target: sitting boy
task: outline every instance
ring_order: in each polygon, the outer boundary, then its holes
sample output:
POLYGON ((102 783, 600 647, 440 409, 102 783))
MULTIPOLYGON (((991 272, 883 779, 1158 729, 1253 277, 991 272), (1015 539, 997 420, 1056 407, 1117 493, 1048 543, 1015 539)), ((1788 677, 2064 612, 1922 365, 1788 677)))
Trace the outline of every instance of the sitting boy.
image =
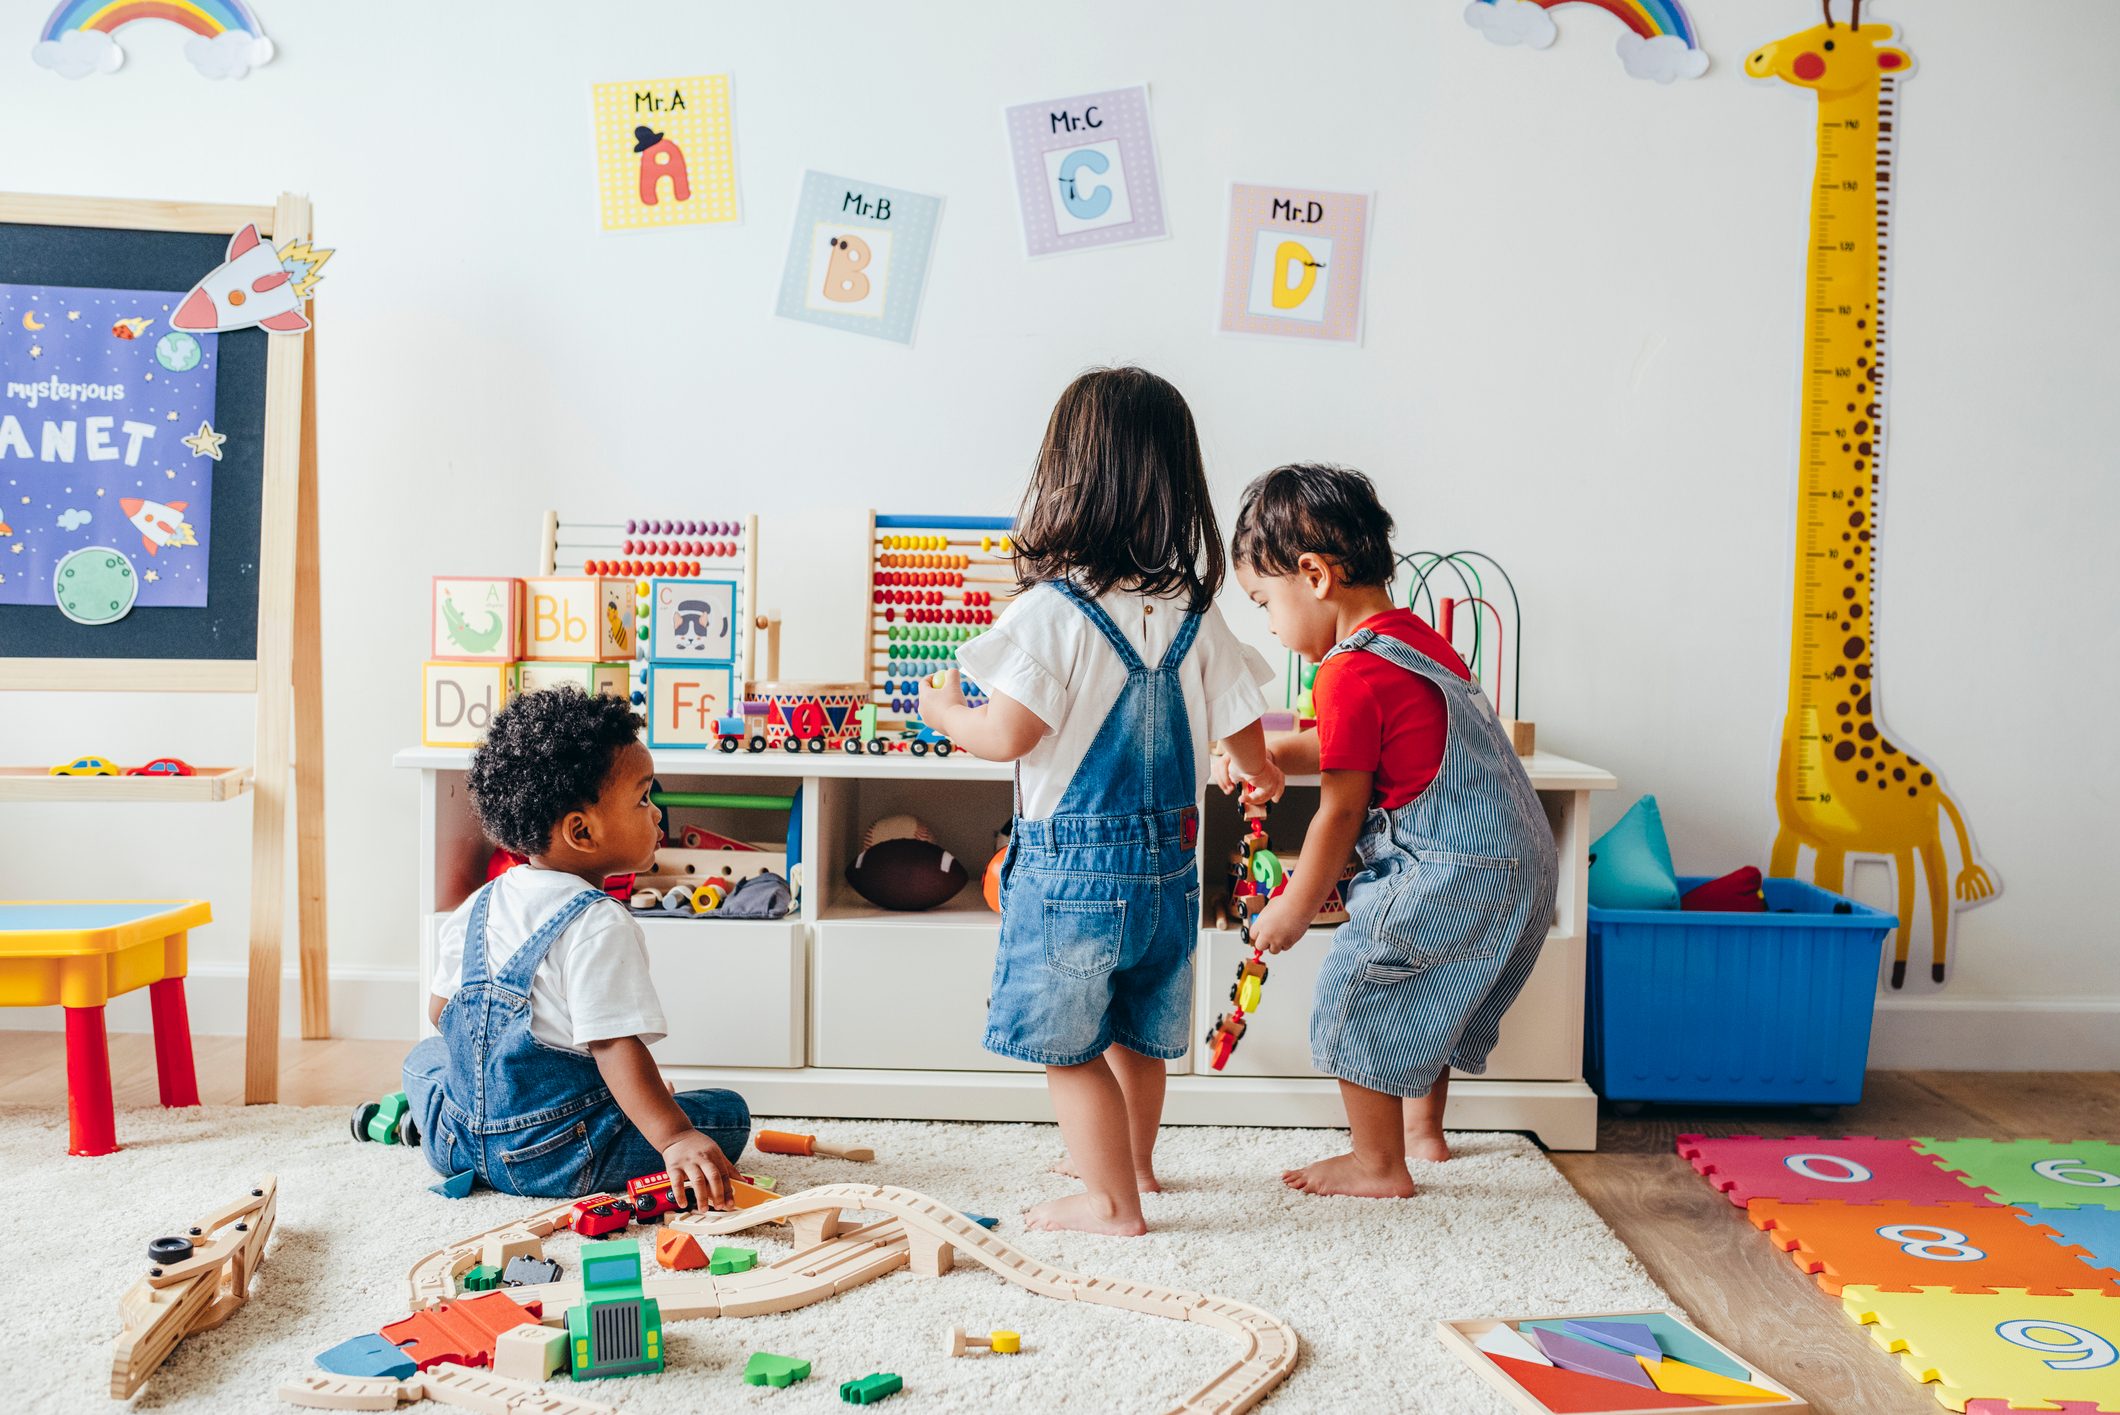
POLYGON ((742 1097, 726 1089, 671 1093, 647 1048, 665 1035, 665 1017, 650 979, 642 932, 625 907, 600 889, 606 876, 649 868, 659 837, 659 810, 650 800, 653 761, 638 737, 643 721, 624 700, 569 688, 525 694, 498 714, 472 761, 467 783, 481 826, 494 842, 529 859, 490 881, 442 924, 429 1015, 441 1034, 418 1042, 405 1063, 403 1081, 430 1165, 446 1176, 472 1170, 489 1186, 508 1193, 561 1197, 621 1191, 629 1178, 665 1169, 713 1208, 731 1207, 729 1180, 748 1139, 751 1117, 742 1097))

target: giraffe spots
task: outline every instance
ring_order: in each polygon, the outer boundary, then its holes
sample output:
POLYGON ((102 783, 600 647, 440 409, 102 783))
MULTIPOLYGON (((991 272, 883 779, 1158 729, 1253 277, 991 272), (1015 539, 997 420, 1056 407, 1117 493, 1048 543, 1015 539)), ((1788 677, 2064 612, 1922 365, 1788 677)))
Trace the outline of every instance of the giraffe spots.
MULTIPOLYGON (((1843 569, 1852 569, 1855 562, 1851 559, 1845 559, 1843 562, 1843 569)), ((1843 540, 1846 540, 1850 537, 1843 533, 1843 540)))
POLYGON ((1867 457, 1872 454, 1872 444, 1867 440, 1857 443, 1857 450, 1862 456, 1867 457))
POLYGON ((1792 71, 1797 78, 1804 81, 1815 81, 1824 75, 1825 69, 1825 62, 1821 55, 1807 51, 1796 56, 1792 63, 1792 71))
POLYGON ((1847 586, 1842 589, 1842 595, 1844 599, 1853 599, 1856 592, 1852 586, 1847 586))
POLYGON ((1864 469, 1866 465, 1865 461, 1860 458, 1856 458, 1853 463, 1853 466, 1856 471, 1860 471, 1864 469))
MULTIPOLYGON (((1859 318, 1856 321, 1856 326, 1859 330, 1867 327, 1867 321, 1859 318)), ((1866 304, 1865 308, 1870 307, 1866 304)))
POLYGON ((1871 759, 1874 755, 1874 749, 1869 746, 1863 746, 1860 750, 1860 756, 1865 759, 1871 759))
POLYGON ((1856 411, 1856 406, 1853 402, 1846 405, 1846 411, 1851 412, 1851 413, 1856 411))
POLYGON ((1849 617, 1852 619, 1859 619, 1862 615, 1863 611, 1862 606, 1858 605, 1853 605, 1849 607, 1849 617))
POLYGON ((1917 794, 1917 787, 1908 786, 1905 793, 1910 797, 1915 797, 1917 794))
POLYGON ((1867 770, 1858 769, 1855 774, 1855 779, 1859 782, 1866 782, 1869 778, 1869 774, 1867 770))
POLYGON ((1872 700, 1869 693, 1865 692, 1856 702, 1856 710, 1866 716, 1872 711, 1872 700))
POLYGON ((1880 745, 1884 753, 1889 756, 1897 754, 1898 749, 1888 742, 1881 742, 1880 745))
POLYGON ((1868 529, 1857 532, 1857 539, 1866 543, 1871 540, 1872 534, 1868 529))
POLYGON ((1858 356, 1855 364, 1859 367, 1868 367, 1870 362, 1867 356, 1858 356))
POLYGON ((1865 640, 1859 636, 1850 636, 1843 645, 1843 655, 1850 659, 1855 659, 1860 657, 1866 647, 1865 640))
POLYGON ((1920 764, 1917 760, 1909 756, 1907 762, 1909 768, 1918 768, 1920 764))
POLYGON ((1852 451, 1852 444, 1847 442, 1843 442, 1841 451, 1848 452, 1852 451))
POLYGON ((1845 717, 1850 714, 1851 708, 1850 703, 1844 702, 1840 702, 1835 704, 1836 713, 1840 716, 1845 717))
MULTIPOLYGON (((1858 728, 1858 736, 1866 741, 1876 740, 1878 734, 1874 724, 1866 721, 1860 724, 1858 728)), ((1886 753, 1890 754, 1892 750, 1888 744, 1881 744, 1886 753)))
POLYGON ((1933 784, 1934 779, 1931 773, 1924 771, 1919 775, 1919 784, 1924 787, 1929 786, 1933 784))
POLYGON ((1854 426, 1854 430, 1859 436, 1868 433, 1869 429, 1869 423, 1865 420, 1858 420, 1854 426))
POLYGON ((1843 762, 1853 759, 1856 753, 1855 745, 1851 742, 1843 740, 1835 745, 1835 758, 1843 762))
POLYGON ((1867 680, 1871 678, 1871 666, 1867 664, 1858 664, 1855 669, 1855 674, 1858 679, 1867 680))
POLYGON ((1895 767, 1892 771, 1892 779, 1896 782, 1904 782, 1906 775, 1904 769, 1895 767))
POLYGON ((1848 520, 1850 527, 1859 527, 1863 525, 1866 518, 1864 513, 1858 510, 1851 513, 1848 520))

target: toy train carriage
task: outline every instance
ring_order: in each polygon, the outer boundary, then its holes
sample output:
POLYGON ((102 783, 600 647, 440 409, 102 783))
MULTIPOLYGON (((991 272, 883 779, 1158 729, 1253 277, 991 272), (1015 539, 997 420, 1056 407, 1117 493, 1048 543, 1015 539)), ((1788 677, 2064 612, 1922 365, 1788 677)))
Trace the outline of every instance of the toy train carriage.
MULTIPOLYGON (((1247 837, 1233 861, 1230 873, 1230 889, 1223 922, 1225 927, 1233 925, 1241 911, 1256 915, 1272 899, 1284 891, 1300 864, 1300 855, 1275 856, 1269 851, 1259 852, 1273 862, 1262 868, 1254 868, 1251 841, 1257 837, 1247 837)), ((1348 918, 1344 892, 1345 885, 1358 871, 1357 862, 1350 860, 1320 905, 1312 926, 1338 925, 1348 918)))
POLYGON ((728 714, 717 721, 715 733, 718 749, 729 754, 741 747, 755 753, 775 748, 790 753, 840 750, 863 735, 860 713, 867 693, 864 684, 761 684, 743 703, 741 712, 728 714))

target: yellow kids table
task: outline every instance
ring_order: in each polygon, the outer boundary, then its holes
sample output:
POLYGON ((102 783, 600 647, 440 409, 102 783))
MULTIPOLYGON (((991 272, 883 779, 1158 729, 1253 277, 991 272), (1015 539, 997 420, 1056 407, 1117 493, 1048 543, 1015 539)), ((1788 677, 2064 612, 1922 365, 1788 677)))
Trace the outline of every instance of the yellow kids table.
POLYGON ((104 1011, 108 998, 144 986, 149 988, 161 1104, 169 1107, 199 1104, 183 983, 188 929, 210 921, 210 906, 202 900, 0 902, 0 1006, 63 1006, 65 1013, 71 1155, 101 1155, 117 1150, 104 1011))

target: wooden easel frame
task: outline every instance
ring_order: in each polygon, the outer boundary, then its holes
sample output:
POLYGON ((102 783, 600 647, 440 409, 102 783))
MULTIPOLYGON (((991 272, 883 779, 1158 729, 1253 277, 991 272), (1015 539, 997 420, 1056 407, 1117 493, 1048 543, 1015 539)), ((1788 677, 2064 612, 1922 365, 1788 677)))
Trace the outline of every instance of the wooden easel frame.
MULTIPOLYGON (((316 496, 315 330, 300 337, 271 335, 267 346, 256 641, 254 660, 0 658, 0 688, 51 691, 245 692, 256 696, 245 1082, 246 1103, 277 1101, 282 937, 286 879, 285 832, 292 765, 297 822, 298 921, 302 1036, 329 1036, 320 622, 316 496)), ((251 223, 273 247, 312 235, 312 207, 307 197, 283 192, 272 207, 0 193, 0 223, 231 235, 251 223)))

